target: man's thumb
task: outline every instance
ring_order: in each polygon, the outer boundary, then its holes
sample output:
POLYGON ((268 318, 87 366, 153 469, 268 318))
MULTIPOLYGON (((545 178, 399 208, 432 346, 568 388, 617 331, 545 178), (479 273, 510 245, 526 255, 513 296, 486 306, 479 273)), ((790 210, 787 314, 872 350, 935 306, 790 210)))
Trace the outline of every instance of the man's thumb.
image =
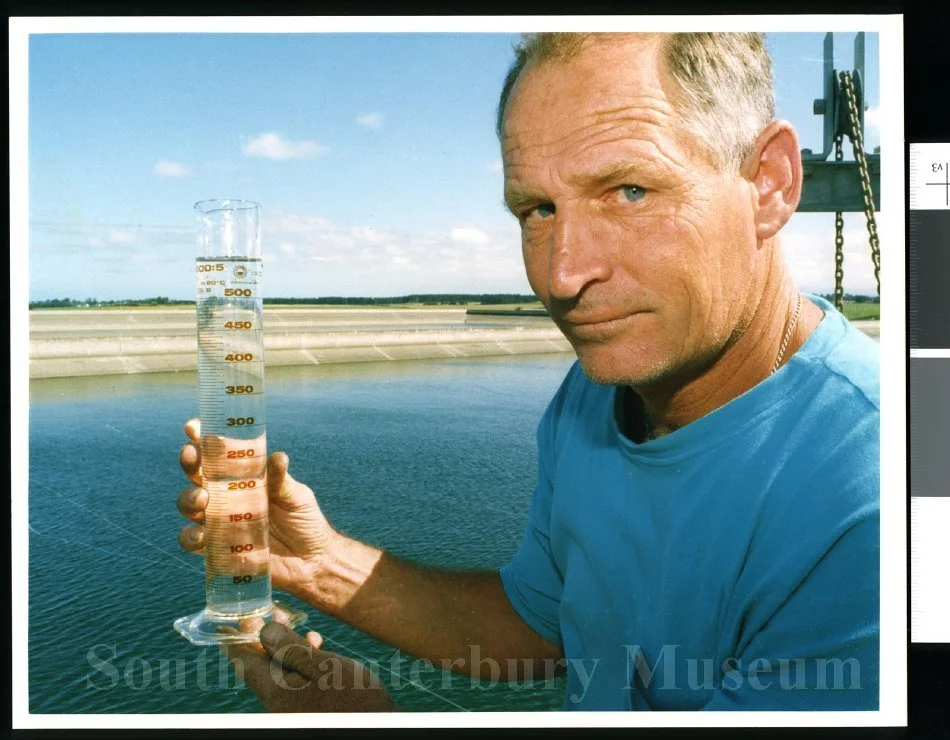
POLYGON ((268 493, 271 500, 286 508, 295 508, 306 504, 310 497, 305 495, 306 491, 305 487, 298 485, 289 473, 289 458, 284 452, 276 452, 269 456, 267 469, 268 485, 268 493))

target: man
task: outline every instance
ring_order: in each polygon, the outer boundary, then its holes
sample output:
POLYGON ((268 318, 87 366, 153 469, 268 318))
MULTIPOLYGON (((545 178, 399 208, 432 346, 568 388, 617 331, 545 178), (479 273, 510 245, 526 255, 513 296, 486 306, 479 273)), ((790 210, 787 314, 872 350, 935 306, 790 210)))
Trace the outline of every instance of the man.
MULTIPOLYGON (((566 658, 568 681, 564 709, 874 709, 878 703, 879 415, 877 347, 824 301, 799 295, 788 273, 777 236, 799 203, 802 173, 797 137, 788 123, 774 120, 769 59, 760 34, 543 34, 523 39, 501 97, 498 129, 504 156, 506 202, 521 224, 524 261, 530 283, 579 356, 538 427, 539 472, 527 529, 513 561, 499 572, 455 573, 419 567, 338 534, 324 519, 310 489, 290 478, 285 454, 271 456, 269 471, 273 585, 402 650, 465 673, 486 670, 468 659, 473 644, 512 679, 566 658)), ((385 691, 322 691, 315 681, 329 665, 314 632, 304 639, 275 624, 261 631, 265 652, 241 649, 248 681, 268 708, 298 711, 393 708, 385 691)), ((197 487, 200 483, 196 424, 190 421, 181 463, 197 487)), ((199 522, 207 499, 199 488, 188 488, 179 499, 182 512, 199 522)), ((179 538, 185 549, 200 550, 204 530, 190 526, 179 538)), ((347 660, 347 676, 366 670, 347 660)))

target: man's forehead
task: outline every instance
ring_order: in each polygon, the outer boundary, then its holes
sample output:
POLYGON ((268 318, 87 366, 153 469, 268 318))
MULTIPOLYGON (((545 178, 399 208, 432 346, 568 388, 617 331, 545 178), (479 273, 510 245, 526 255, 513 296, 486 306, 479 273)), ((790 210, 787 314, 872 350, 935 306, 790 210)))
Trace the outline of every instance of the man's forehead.
POLYGON ((667 96, 659 57, 661 34, 603 34, 605 38, 589 43, 569 59, 547 59, 531 62, 524 68, 512 90, 506 110, 504 129, 506 137, 516 132, 512 129, 539 123, 541 118, 560 119, 564 114, 607 111, 621 107, 634 107, 643 102, 656 105, 665 103, 667 96))

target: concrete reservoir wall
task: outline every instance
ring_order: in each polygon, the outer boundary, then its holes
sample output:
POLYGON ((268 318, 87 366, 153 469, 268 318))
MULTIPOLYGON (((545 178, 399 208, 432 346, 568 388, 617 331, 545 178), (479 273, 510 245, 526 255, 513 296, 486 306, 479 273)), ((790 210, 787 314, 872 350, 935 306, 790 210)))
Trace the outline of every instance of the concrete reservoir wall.
MULTIPOLYGON (((569 352, 573 349, 550 319, 533 317, 487 320, 480 317, 478 325, 466 325, 465 309, 386 310, 382 309, 266 309, 265 313, 264 352, 266 366, 272 366, 569 352)), ((30 379, 44 378, 195 370, 197 366, 197 340, 194 309, 34 311, 30 313, 30 379)))
MULTIPOLYGON (((390 309, 382 308, 293 308, 267 307, 264 313, 265 364, 270 366, 531 354, 574 351, 550 318, 526 312, 522 315, 466 315, 465 308, 390 309)), ((94 309, 30 311, 30 379, 157 372, 192 371, 197 368, 197 339, 194 307, 158 309, 103 310, 94 309)), ((854 323, 872 337, 879 337, 879 321, 863 321, 854 323)))

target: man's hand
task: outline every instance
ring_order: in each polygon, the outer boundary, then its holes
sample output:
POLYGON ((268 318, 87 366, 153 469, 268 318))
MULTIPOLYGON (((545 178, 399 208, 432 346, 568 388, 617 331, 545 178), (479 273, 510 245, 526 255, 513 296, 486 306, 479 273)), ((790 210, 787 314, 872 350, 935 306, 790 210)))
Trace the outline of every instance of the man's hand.
POLYGON ((260 643, 239 643, 221 646, 227 657, 235 663, 235 669, 269 712, 373 712, 394 711, 396 707, 376 674, 360 662, 321 649, 322 639, 318 633, 310 631, 305 639, 278 622, 271 622, 260 630, 260 643))
MULTIPOLYGON (((518 678, 522 669, 550 670, 549 662, 563 659, 562 646, 546 641, 524 621, 509 601, 497 571, 455 571, 412 564, 335 531, 323 516, 312 490, 289 476, 287 455, 277 451, 266 462, 272 587, 291 593, 312 606, 389 645, 433 663, 450 660, 453 670, 468 675, 490 675, 507 680, 518 678), (479 658, 474 657, 473 645, 479 648, 479 658)), ((181 493, 177 505, 182 514, 197 524, 183 528, 178 539, 184 549, 200 553, 204 546, 208 493, 201 487, 202 453, 207 476, 226 469, 228 475, 261 478, 265 445, 262 439, 252 455, 245 454, 256 442, 222 437, 201 438, 197 419, 187 422, 185 430, 191 441, 181 449, 181 465, 194 485, 181 493), (244 459, 237 458, 243 448, 244 459)), ((352 660, 346 666, 332 669, 356 676, 352 660)))
MULTIPOLYGON (((332 539, 338 536, 324 517, 310 488, 294 480, 288 472, 289 460, 286 454, 277 451, 267 459, 267 488, 271 576, 273 587, 299 596, 312 584, 332 539)), ((199 524, 184 527, 179 534, 179 544, 186 550, 199 553, 203 551, 205 538, 204 515, 208 502, 208 492, 201 487, 202 444, 199 420, 193 419, 186 423, 185 431, 190 440, 181 448, 180 461, 183 470, 194 485, 182 491, 177 500, 178 509, 185 517, 199 524)), ((204 441, 204 453, 225 457, 230 448, 248 448, 249 441, 215 437, 204 441)), ((250 464, 260 466, 258 462, 250 460, 228 461, 228 469, 238 478, 250 464)))

